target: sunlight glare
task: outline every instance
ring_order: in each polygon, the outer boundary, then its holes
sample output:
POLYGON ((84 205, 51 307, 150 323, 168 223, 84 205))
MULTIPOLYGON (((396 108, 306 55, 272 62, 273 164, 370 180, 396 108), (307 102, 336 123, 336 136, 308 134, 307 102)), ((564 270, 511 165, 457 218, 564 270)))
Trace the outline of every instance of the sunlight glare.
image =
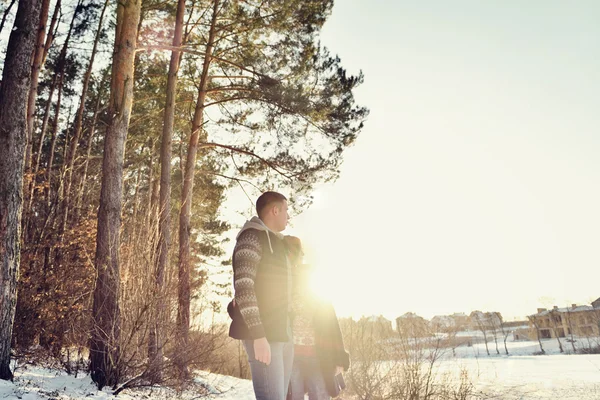
POLYGON ((331 301, 333 296, 335 296, 335 291, 333 290, 336 286, 331 283, 334 281, 333 277, 326 273, 327 272, 320 268, 314 268, 310 278, 310 282, 309 286, 311 291, 316 297, 324 300, 331 301))

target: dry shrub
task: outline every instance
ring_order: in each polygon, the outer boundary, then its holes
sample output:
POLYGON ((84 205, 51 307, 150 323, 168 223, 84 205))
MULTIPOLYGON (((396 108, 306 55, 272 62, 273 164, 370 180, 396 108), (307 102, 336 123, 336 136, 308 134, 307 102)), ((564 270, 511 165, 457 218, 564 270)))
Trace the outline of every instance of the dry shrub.
POLYGON ((346 375, 349 395, 361 400, 390 400, 395 399, 418 400, 467 400, 475 398, 473 385, 465 368, 459 374, 445 373, 439 369, 443 354, 450 351, 447 347, 447 339, 432 332, 424 331, 424 326, 403 329, 393 337, 383 334, 381 330, 364 318, 362 321, 342 320, 341 326, 346 346, 351 354, 352 364, 346 375))

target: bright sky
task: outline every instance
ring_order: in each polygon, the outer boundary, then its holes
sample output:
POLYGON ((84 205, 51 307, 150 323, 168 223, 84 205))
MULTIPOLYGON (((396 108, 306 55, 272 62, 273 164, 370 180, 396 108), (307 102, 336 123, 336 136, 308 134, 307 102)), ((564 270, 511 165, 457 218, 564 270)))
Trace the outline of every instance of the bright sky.
POLYGON ((366 83, 357 91, 357 100, 372 110, 361 137, 346 156, 341 178, 334 184, 320 189, 314 206, 295 220, 291 231, 302 237, 309 251, 309 258, 321 271, 339 315, 381 314, 392 319, 410 310, 427 318, 444 313, 498 310, 506 317, 521 317, 534 312, 536 307, 588 302, 600 296, 600 86, 600 4, 596 1, 431 1, 337 0, 331 17, 325 27, 321 42, 339 55, 351 73, 363 69, 366 83))
POLYGON ((307 261, 314 263, 322 276, 320 287, 329 293, 340 316, 381 314, 391 320, 410 310, 424 317, 475 310, 500 311, 507 320, 533 313, 540 306, 586 304, 600 296, 600 77, 600 4, 596 1, 432 1, 336 0, 333 14, 323 30, 322 43, 340 56, 351 74, 363 70, 366 81, 357 92, 357 100, 372 110, 357 144, 347 152, 341 178, 335 184, 319 188, 314 206, 297 218, 288 233, 300 235, 307 248, 307 261))

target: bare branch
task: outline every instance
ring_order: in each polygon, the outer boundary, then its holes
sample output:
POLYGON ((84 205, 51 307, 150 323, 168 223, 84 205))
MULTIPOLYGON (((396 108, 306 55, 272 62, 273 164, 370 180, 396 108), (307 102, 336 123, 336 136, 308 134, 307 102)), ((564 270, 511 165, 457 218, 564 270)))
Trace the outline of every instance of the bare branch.
MULTIPOLYGON (((178 51, 182 52, 201 56, 205 57, 206 53, 195 50, 190 48, 184 47, 179 47, 167 45, 147 45, 145 46, 139 46, 136 48, 136 52, 143 51, 163 50, 172 51, 178 51)), ((209 57, 213 60, 230 65, 257 76, 263 77, 263 78, 275 81, 276 80, 264 74, 258 72, 226 59, 212 55, 209 57)))

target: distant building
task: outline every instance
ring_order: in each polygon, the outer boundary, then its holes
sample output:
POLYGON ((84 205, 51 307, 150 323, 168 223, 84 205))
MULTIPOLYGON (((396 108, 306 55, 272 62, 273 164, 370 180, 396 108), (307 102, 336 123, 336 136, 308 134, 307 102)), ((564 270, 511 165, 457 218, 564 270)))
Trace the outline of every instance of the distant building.
POLYGON ((431 320, 431 324, 434 329, 440 331, 450 330, 454 328, 456 326, 456 322, 451 316, 447 315, 435 315, 431 320))
POLYGON ((431 320, 431 324, 434 330, 443 331, 453 330, 460 331, 467 329, 469 322, 469 318, 466 314, 462 313, 455 313, 451 315, 440 315, 434 316, 431 320))
POLYGON ((483 312, 477 310, 472 312, 469 317, 469 328, 472 330, 479 330, 483 329, 487 330, 494 329, 499 329, 503 323, 501 314, 498 312, 483 312))
POLYGON ((450 316, 451 317, 452 317, 459 328, 466 329, 469 323, 469 316, 463 313, 455 313, 450 316))
POLYGON ((396 319, 396 328, 398 333, 406 337, 421 337, 428 336, 430 332, 429 324, 424 318, 417 315, 411 312, 407 312, 401 316, 396 319))
POLYGON ((367 329, 369 329, 381 337, 388 337, 393 335, 394 333, 391 321, 380 315, 377 316, 362 317, 358 322, 362 326, 367 329))
POLYGON ((599 322, 600 324, 600 297, 589 305, 582 305, 572 304, 571 307, 560 308, 556 306, 549 310, 542 308, 538 308, 537 313, 529 316, 530 339, 545 338, 565 337, 571 335, 588 337, 600 335, 599 322))
POLYGON ((526 323, 525 325, 511 328, 512 329, 513 339, 514 341, 527 340, 533 340, 536 339, 531 337, 532 333, 532 332, 528 325, 526 323))

